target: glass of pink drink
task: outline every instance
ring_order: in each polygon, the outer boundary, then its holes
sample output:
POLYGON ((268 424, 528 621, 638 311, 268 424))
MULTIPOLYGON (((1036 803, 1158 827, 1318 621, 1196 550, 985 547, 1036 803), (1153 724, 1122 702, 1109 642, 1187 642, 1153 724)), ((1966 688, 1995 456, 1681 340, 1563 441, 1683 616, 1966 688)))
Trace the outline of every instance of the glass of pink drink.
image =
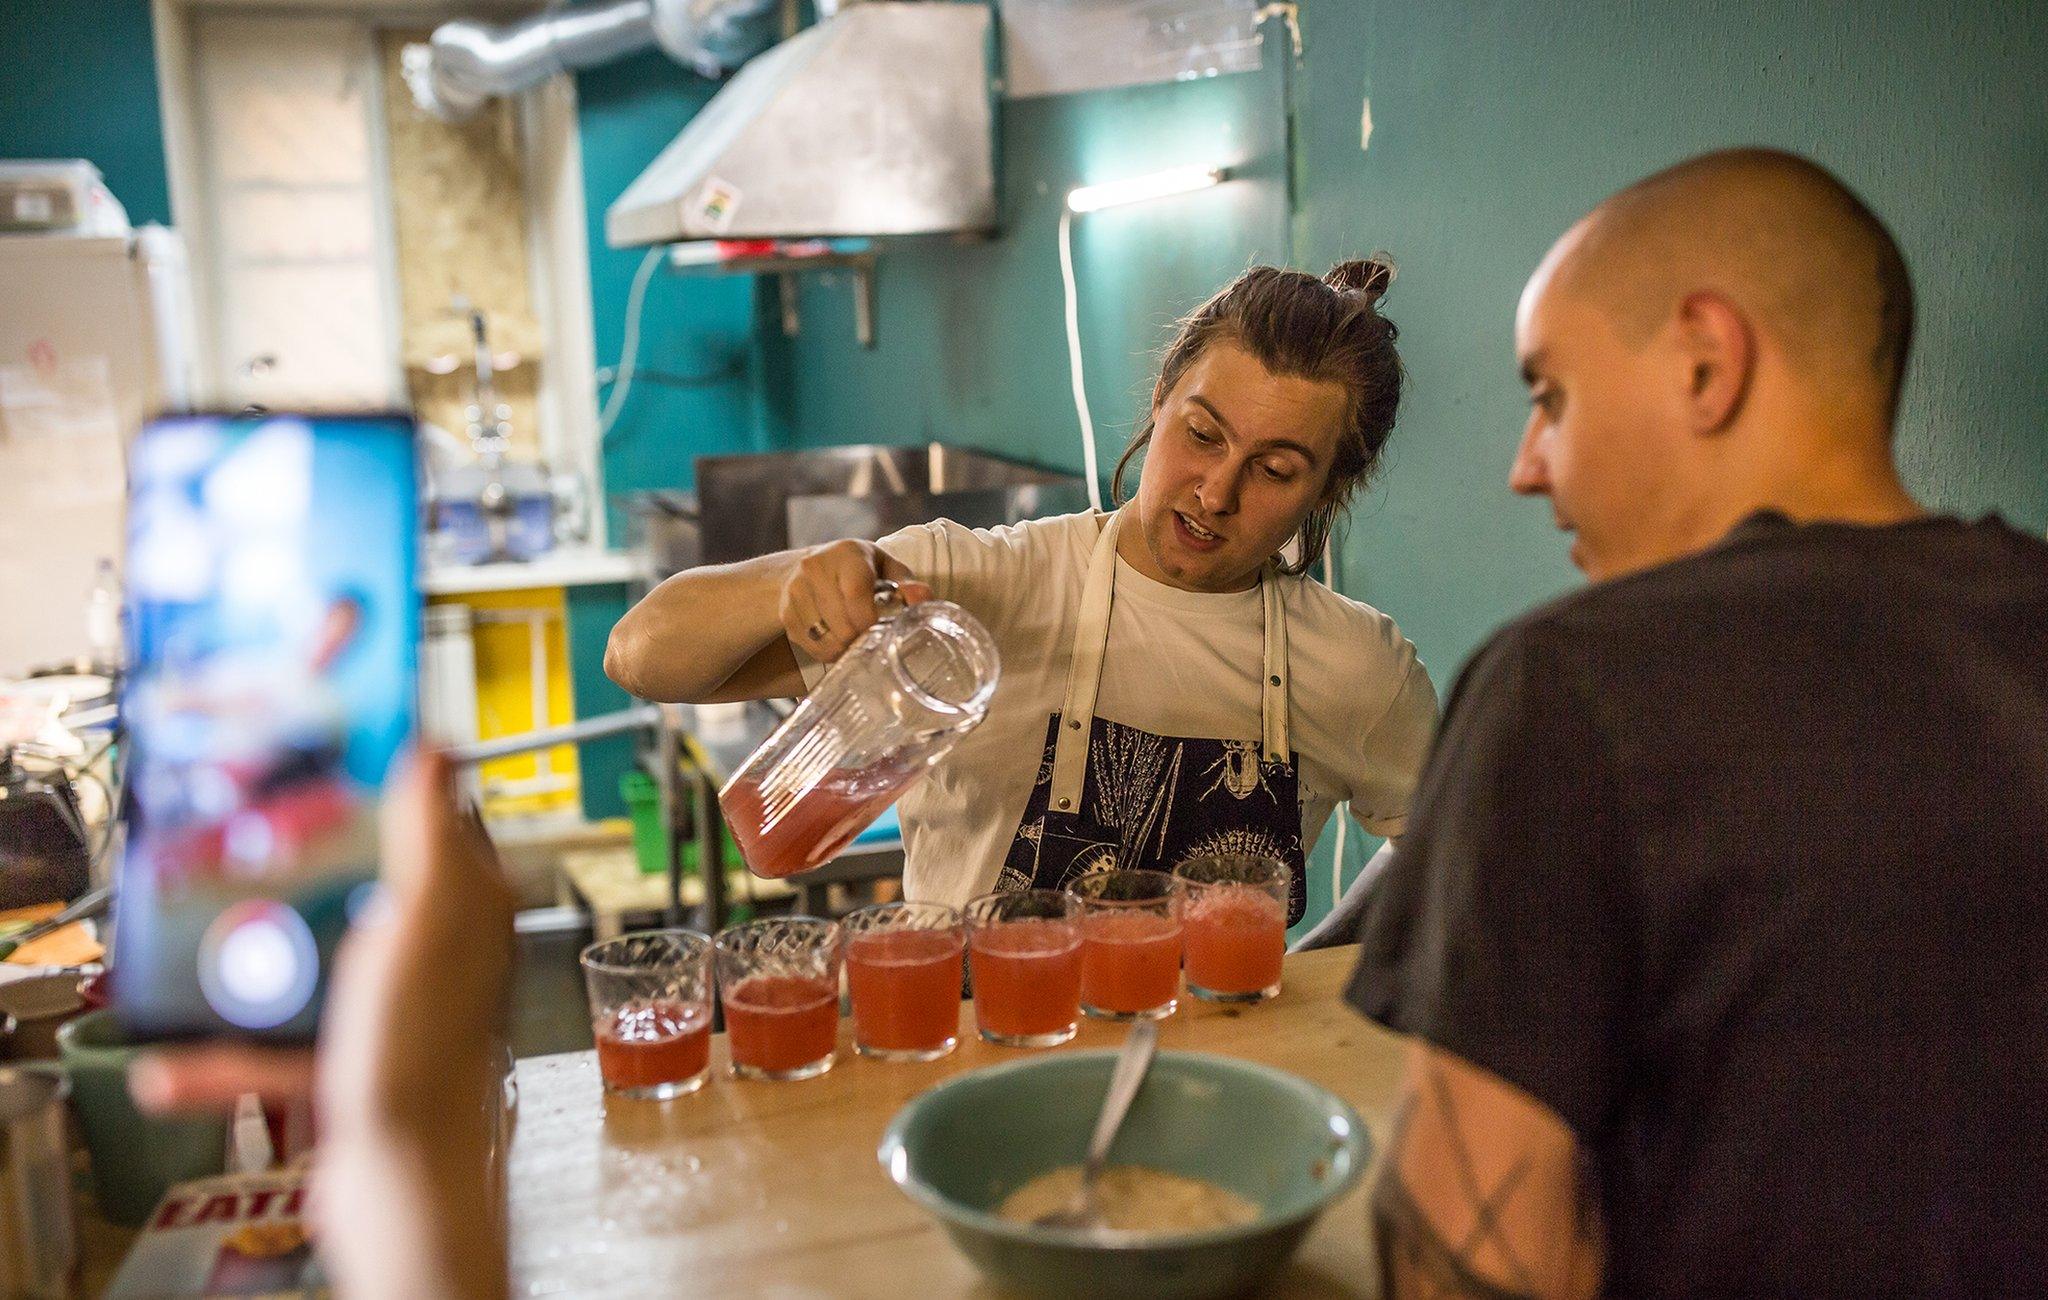
POLYGON ((630 934, 593 944, 581 954, 601 1077, 608 1092, 638 1099, 664 1100, 689 1093, 700 1087, 707 1074, 711 1032, 712 942, 708 936, 689 930, 658 930, 630 934))
POLYGON ((851 999, 856 1051, 864 1055, 889 1060, 933 1060, 948 1054, 956 1046, 961 1002, 964 937, 962 914, 954 907, 931 903, 890 902, 862 908, 843 918, 844 960, 851 999))
POLYGON ((1074 882, 1068 890, 1082 902, 1081 1008, 1087 1015, 1113 1020, 1162 1019, 1177 1008, 1182 956, 1181 884, 1174 876, 1160 871, 1111 869, 1092 873, 1074 882))
POLYGON ((984 1040, 1006 1046, 1041 1047, 1067 1042, 1076 1034, 1079 1016, 1081 973, 1080 900, 1067 892, 1037 889, 991 893, 972 900, 967 906, 968 947, 979 1032, 984 1040))
POLYGON ((1217 1002, 1260 1002, 1279 995, 1285 944, 1288 868, 1276 859, 1254 856, 1217 856, 1192 859, 1174 869, 1185 891, 1182 907, 1187 987, 1194 996, 1217 1002))
POLYGON ((826 1073, 834 1064, 838 1032, 841 955, 839 926, 816 918, 792 917, 753 921, 721 931, 715 942, 717 976, 725 1018, 733 1076, 746 1079, 781 1081, 809 1079, 826 1073))

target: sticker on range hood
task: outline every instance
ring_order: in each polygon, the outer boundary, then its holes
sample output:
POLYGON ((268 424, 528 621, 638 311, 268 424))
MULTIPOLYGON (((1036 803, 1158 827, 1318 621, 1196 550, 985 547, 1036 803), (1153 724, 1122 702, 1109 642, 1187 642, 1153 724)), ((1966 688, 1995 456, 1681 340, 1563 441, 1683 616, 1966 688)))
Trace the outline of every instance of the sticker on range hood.
POLYGON ((736 219, 743 195, 739 188, 717 177, 712 177, 706 181, 699 194, 698 203, 699 216, 705 226, 719 234, 728 233, 736 219))

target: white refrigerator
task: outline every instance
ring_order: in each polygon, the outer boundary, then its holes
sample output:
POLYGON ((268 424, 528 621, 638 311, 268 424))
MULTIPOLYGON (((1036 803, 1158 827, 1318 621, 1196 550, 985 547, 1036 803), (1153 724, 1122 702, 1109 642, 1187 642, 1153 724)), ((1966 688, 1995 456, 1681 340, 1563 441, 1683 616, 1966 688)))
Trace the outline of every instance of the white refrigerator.
POLYGON ((144 420, 155 413, 189 407, 193 369, 189 283, 180 239, 160 226, 114 236, 0 235, 0 680, 75 660, 88 651, 86 608, 101 557, 121 563, 126 449, 144 420))

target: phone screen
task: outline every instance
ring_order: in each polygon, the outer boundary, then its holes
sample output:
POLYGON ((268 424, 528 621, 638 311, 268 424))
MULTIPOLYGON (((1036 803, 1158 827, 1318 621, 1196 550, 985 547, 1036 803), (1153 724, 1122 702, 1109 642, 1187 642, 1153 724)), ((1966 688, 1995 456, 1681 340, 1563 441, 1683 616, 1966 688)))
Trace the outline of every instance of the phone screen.
POLYGON ((298 1040, 311 1036, 333 949, 378 871, 378 791, 415 730, 418 611, 415 578, 417 525, 415 435, 407 417, 183 416, 151 422, 131 450, 127 577, 129 672, 121 698, 127 734, 126 848, 120 871, 113 964, 115 1004, 132 1031, 153 1036, 227 1032, 298 1040))

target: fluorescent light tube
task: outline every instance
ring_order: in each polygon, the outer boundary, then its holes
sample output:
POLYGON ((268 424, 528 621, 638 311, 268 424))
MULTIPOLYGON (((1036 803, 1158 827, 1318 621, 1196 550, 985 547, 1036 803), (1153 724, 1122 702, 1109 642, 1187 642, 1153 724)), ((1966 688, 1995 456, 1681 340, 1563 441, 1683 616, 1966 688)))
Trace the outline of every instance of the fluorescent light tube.
POLYGON ((1067 208, 1074 213, 1084 213, 1126 204, 1191 192, 1216 185, 1225 178, 1225 168, 1205 165, 1194 165, 1166 170, 1128 179, 1074 188, 1067 196, 1067 208))

